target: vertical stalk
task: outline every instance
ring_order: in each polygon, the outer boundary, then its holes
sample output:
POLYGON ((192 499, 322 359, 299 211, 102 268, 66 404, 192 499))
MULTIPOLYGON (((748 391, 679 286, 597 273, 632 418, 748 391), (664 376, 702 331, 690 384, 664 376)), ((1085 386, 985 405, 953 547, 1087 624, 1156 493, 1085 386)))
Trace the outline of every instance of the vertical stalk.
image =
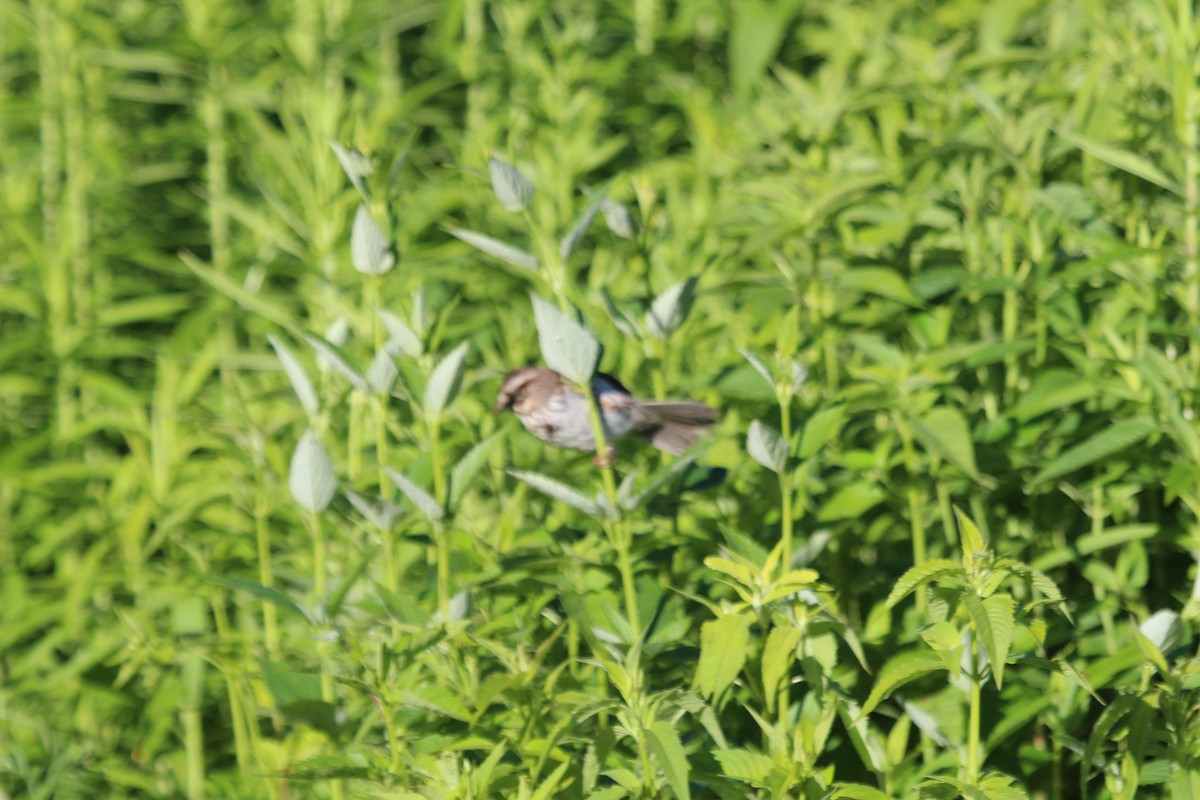
MULTIPOLYGON (((793 516, 792 475, 786 466, 778 475, 781 498, 781 552, 780 574, 784 576, 791 568, 793 552, 793 516)), ((792 450, 791 435, 790 392, 781 390, 779 396, 781 416, 781 435, 786 444, 789 458, 792 450)))
MULTIPOLYGON (((261 480, 258 484, 255 506, 255 525, 259 571, 259 581, 262 586, 269 588, 273 586, 273 570, 271 558, 270 532, 266 510, 268 501, 261 480)), ((266 650, 269 657, 273 658, 277 657, 280 643, 277 616, 277 609, 273 603, 264 599, 262 603, 263 620, 266 650)))
POLYGON ((972 670, 970 696, 967 767, 968 782, 972 785, 977 785, 979 776, 980 764, 980 726, 981 704, 981 682, 977 673, 978 651, 977 637, 973 632, 971 648, 972 670))
MULTIPOLYGON (((437 590, 439 611, 443 624, 449 623, 450 576, 449 572, 450 560, 449 535, 442 521, 433 522, 433 532, 436 549, 437 590)), ((431 417, 428 421, 435 499, 444 510, 447 500, 447 482, 444 467, 444 459, 440 439, 440 420, 431 417)))

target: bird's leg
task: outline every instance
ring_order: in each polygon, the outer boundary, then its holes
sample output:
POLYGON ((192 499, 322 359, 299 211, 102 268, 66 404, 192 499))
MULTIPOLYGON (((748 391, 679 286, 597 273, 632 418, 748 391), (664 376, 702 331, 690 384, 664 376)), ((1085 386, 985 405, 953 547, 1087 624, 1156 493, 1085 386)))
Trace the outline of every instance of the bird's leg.
POLYGON ((605 446, 605 453, 602 455, 598 454, 594 457, 593 462, 595 466, 600 467, 611 468, 615 463, 616 449, 614 445, 610 443, 605 446))

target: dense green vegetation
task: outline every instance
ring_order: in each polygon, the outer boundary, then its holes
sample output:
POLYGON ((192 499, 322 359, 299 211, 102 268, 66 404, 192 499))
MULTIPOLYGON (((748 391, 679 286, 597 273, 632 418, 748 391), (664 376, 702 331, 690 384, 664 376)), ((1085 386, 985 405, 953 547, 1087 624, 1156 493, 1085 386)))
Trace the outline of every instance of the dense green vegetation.
POLYGON ((0 0, 0 798, 441 798, 1200 797, 1200 669, 1194 632, 1200 596, 1200 174, 1197 16, 1191 2, 913 0, 445 1, 0 0), (712 438, 680 459, 625 442, 611 471, 576 452, 547 448, 491 406, 505 370, 538 361, 587 374, 598 341, 601 366, 646 396, 692 396, 722 410, 712 438))

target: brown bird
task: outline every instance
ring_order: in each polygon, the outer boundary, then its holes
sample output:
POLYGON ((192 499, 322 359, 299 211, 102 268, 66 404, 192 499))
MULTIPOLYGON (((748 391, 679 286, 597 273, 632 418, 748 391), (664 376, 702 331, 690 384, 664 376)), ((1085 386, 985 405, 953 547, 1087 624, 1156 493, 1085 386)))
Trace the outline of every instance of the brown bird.
MULTIPOLYGON (((592 379, 592 389, 600 409, 605 438, 609 444, 633 434, 646 439, 659 450, 678 455, 694 444, 705 430, 717 420, 717 411, 702 403, 686 400, 638 400, 613 376, 598 372, 592 379)), ((554 370, 542 367, 526 367, 509 372, 500 388, 495 409, 497 414, 511 407, 527 430, 540 439, 554 445, 590 452, 596 449, 585 396, 554 370)), ((606 455, 595 460, 599 465, 611 465, 613 450, 610 444, 606 455)))

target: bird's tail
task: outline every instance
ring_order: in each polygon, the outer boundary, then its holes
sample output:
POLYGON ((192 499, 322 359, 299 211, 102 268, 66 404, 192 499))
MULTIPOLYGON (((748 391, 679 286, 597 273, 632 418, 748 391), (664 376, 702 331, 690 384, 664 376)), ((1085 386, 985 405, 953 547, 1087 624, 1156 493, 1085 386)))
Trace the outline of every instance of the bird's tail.
POLYGON ((642 434, 656 447, 666 452, 677 455, 694 445, 707 428, 717 421, 717 412, 705 404, 692 401, 676 400, 648 401, 639 402, 655 423, 642 434))

